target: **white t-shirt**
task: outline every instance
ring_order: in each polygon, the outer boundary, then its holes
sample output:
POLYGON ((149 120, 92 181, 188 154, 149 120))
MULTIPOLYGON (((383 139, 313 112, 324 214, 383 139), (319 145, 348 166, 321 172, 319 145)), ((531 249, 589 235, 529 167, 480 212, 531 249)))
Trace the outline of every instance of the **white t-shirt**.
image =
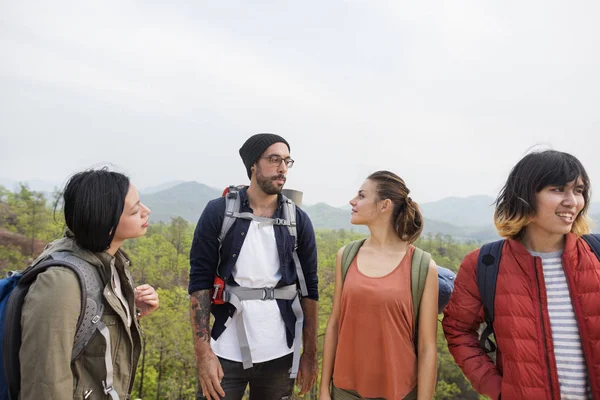
MULTIPOLYGON (((280 263, 273 226, 265 226, 259 227, 259 222, 251 221, 246 237, 232 272, 233 279, 242 287, 252 288, 275 287, 281 278, 280 263)), ((276 300, 247 300, 241 302, 243 310, 242 315, 253 363, 259 363, 279 358, 294 352, 287 345, 285 326, 276 300)), ((211 339, 211 346, 215 354, 220 357, 232 361, 241 362, 242 358, 236 328, 239 317, 236 312, 230 324, 219 337, 218 340, 211 339)))

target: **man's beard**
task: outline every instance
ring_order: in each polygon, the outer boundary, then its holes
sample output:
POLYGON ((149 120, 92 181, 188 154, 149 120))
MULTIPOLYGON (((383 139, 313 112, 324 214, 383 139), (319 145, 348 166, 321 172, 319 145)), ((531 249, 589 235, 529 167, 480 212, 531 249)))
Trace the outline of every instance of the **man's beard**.
POLYGON ((277 175, 269 177, 263 176, 260 170, 261 169, 257 169, 257 173, 256 177, 257 183, 261 190, 265 193, 269 195, 275 195, 281 193, 282 189, 283 189, 283 185, 280 186, 273 183, 272 181, 282 179, 285 184, 286 179, 285 175, 277 175))

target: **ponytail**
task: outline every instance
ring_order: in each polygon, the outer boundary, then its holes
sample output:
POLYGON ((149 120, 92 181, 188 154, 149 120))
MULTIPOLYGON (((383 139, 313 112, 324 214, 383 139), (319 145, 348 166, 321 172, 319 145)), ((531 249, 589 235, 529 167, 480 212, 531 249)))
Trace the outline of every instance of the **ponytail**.
POLYGON ((386 171, 377 171, 366 178, 377 184, 377 192, 379 199, 390 199, 394 206, 392 220, 394 224, 394 229, 401 240, 411 243, 415 242, 419 238, 424 226, 424 222, 418 204, 409 197, 410 192, 402 178, 392 172, 386 171))

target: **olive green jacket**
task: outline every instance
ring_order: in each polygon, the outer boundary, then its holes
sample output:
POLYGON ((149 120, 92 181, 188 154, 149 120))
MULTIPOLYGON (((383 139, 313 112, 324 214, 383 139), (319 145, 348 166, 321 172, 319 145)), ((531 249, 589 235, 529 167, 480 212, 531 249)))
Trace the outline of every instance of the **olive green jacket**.
MULTIPOLYGON (((22 343, 19 355, 21 366, 21 384, 20 399, 46 399, 63 400, 71 398, 93 400, 110 398, 104 392, 102 384, 106 376, 105 360, 105 339, 97 331, 79 357, 71 363, 71 355, 81 304, 81 295, 78 279, 72 271, 61 267, 52 267, 39 275, 30 288, 24 302, 21 321, 22 331, 22 343)), ((97 266, 105 286, 103 291, 104 305, 102 320, 109 329, 113 364, 113 386, 122 400, 129 398, 141 349, 141 330, 136 317, 134 301, 134 286, 128 269, 129 261, 124 253, 118 250, 114 258, 106 253, 93 253, 79 247, 71 237, 67 236, 51 243, 35 262, 41 261, 53 252, 68 251, 90 263, 97 266), (111 276, 111 262, 118 272, 123 293, 127 300, 131 316, 132 325, 128 327, 126 311, 113 288, 111 276)))

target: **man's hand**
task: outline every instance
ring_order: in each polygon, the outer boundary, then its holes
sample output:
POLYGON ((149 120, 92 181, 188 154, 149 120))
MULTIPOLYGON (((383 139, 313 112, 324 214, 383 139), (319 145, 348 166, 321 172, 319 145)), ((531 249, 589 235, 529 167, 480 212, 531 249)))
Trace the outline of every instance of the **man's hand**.
POLYGON ((141 318, 145 316, 150 314, 155 311, 159 308, 159 298, 157 293, 155 289, 151 286, 147 284, 143 284, 135 288, 134 291, 135 305, 140 311, 138 318, 141 318))
POLYGON ((300 359, 299 371, 296 380, 296 385, 301 388, 300 395, 301 396, 305 395, 314 385, 316 383, 318 374, 318 366, 317 357, 316 353, 311 353, 303 352, 303 353, 300 359))
POLYGON ((216 355, 211 351, 210 351, 197 358, 198 377, 201 389, 203 394, 207 400, 218 400, 226 395, 220 383, 224 375, 221 365, 216 355))

